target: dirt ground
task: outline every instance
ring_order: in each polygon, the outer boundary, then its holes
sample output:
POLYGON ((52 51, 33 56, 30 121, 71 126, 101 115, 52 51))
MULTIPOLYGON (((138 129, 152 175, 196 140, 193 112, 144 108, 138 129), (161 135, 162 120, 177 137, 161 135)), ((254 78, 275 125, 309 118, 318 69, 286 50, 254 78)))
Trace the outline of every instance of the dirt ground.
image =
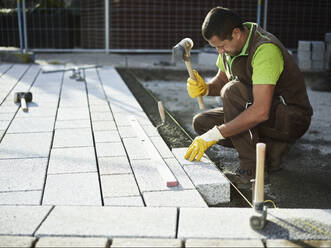
MULTIPOLYGON (((312 91, 309 86, 323 79, 323 74, 305 74, 306 81, 308 86, 308 93, 314 110, 314 114, 310 128, 306 134, 292 146, 287 154, 283 157, 281 171, 270 175, 270 184, 265 186, 266 198, 274 201, 278 207, 287 208, 331 208, 331 165, 331 93, 312 91)), ((124 79, 155 125, 161 123, 157 108, 157 101, 161 100, 168 112, 166 124, 158 129, 170 147, 187 147, 196 135, 191 126, 192 117, 200 111, 196 100, 189 97, 186 90, 187 73, 185 70, 135 69, 118 69, 124 79)), ((215 145, 206 153, 220 169, 234 170, 239 165, 237 152, 233 149, 215 145)), ((232 188, 232 202, 226 206, 246 207, 248 206, 232 188)), ((220 98, 212 97, 204 97, 207 108, 213 108, 221 105, 220 98)), ((201 75, 206 78, 214 76, 215 71, 200 71, 201 75)), ((247 191, 243 194, 251 200, 251 192, 247 191)))

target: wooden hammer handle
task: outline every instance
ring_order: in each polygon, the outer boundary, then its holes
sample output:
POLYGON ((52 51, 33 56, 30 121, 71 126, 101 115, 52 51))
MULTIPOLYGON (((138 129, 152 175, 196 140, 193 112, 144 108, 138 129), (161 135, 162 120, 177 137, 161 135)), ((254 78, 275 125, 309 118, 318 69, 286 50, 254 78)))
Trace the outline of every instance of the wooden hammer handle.
POLYGON ((263 203, 264 201, 264 168, 265 158, 266 144, 262 143, 257 143, 256 146, 256 172, 254 196, 254 202, 257 203, 263 203))
POLYGON ((25 96, 21 97, 20 102, 21 100, 21 107, 24 112, 26 112, 28 110, 25 98, 23 97, 25 96))
MULTIPOLYGON (((190 77, 196 81, 196 79, 193 72, 190 60, 185 61, 187 60, 184 61, 190 77)), ((202 96, 201 95, 197 97, 198 102, 200 110, 201 109, 205 109, 205 104, 204 104, 202 96)))

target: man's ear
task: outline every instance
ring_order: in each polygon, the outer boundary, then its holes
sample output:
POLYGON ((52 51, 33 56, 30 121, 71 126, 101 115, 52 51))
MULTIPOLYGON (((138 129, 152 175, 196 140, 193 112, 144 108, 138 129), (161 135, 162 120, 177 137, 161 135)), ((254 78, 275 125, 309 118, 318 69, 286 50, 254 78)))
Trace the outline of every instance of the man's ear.
POLYGON ((234 28, 232 32, 232 38, 238 40, 239 40, 242 34, 241 30, 238 28, 234 28))

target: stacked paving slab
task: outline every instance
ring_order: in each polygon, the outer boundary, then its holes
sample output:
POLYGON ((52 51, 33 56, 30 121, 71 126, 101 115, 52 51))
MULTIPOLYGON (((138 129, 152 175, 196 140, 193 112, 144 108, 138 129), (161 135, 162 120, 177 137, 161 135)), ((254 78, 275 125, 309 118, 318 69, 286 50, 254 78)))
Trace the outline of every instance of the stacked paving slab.
POLYGON ((323 71, 325 68, 325 45, 324 41, 299 41, 298 44, 298 64, 299 68, 303 71, 323 71))
MULTIPOLYGON (((190 162, 183 159, 186 148, 169 149, 115 69, 108 67, 83 71, 84 81, 77 81, 70 78, 70 72, 44 73, 39 65, 0 64, 0 71, 0 246, 24 246, 28 247, 73 246, 127 247, 139 245, 153 247, 163 246, 171 247, 232 246, 239 243, 261 248, 267 239, 328 239, 327 232, 322 233, 307 227, 296 221, 295 217, 312 221, 324 230, 330 230, 330 210, 276 210, 270 211, 268 228, 261 232, 255 232, 248 225, 252 209, 246 208, 214 208, 209 206, 230 201, 230 190, 228 181, 206 156, 199 162, 190 162), (153 160, 142 144, 135 130, 128 120, 128 116, 134 116, 143 129, 170 171, 174 174, 179 183, 178 187, 167 187, 153 160), (32 91, 34 100, 28 104, 29 112, 23 112, 18 104, 13 104, 13 94, 18 91, 32 91)), ((44 69, 62 69, 62 66, 50 66, 44 69)))

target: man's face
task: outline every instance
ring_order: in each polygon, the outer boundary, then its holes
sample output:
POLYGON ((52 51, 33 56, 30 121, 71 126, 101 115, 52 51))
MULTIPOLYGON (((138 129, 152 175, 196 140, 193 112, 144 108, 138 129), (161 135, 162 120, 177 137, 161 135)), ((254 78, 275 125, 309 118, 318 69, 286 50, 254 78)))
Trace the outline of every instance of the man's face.
POLYGON ((229 39, 222 40, 217 36, 216 35, 212 36, 210 40, 208 40, 208 41, 211 46, 216 48, 219 54, 225 53, 233 57, 234 56, 238 55, 241 51, 243 46, 239 39, 238 33, 234 30, 232 34, 232 40, 227 40, 229 39))

